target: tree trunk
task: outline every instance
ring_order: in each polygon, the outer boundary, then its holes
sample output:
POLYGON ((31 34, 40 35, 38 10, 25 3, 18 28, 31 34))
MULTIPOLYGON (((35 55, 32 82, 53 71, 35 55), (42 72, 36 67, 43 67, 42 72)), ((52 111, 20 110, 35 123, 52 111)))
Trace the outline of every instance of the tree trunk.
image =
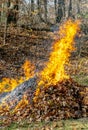
POLYGON ((5 46, 6 42, 7 32, 7 17, 5 17, 5 21, 4 25, 5 23, 4 30, 4 41, 3 42, 5 46))
POLYGON ((34 0, 31 0, 31 23, 34 24, 34 19, 33 14, 34 16, 33 12, 34 14, 34 0))
POLYGON ((41 9, 41 1, 39 0, 37 0, 37 6, 39 19, 43 22, 44 22, 46 21, 42 18, 41 9))
POLYGON ((19 102, 22 98, 24 94, 29 92, 29 96, 31 96, 28 98, 32 99, 30 101, 32 102, 33 95, 32 92, 33 94, 36 88, 37 82, 37 77, 36 76, 26 81, 14 89, 13 91, 5 93, 0 94, 0 106, 3 102, 3 100, 6 104, 10 104, 10 108, 14 108, 19 102))
POLYGON ((57 0, 54 0, 55 12, 55 22, 56 22, 57 10, 57 0))
POLYGON ((37 0, 37 5, 38 15, 40 19, 42 19, 41 12, 41 5, 40 0, 37 0))
POLYGON ((58 0, 58 9, 57 13, 56 22, 60 23, 60 22, 62 18, 65 14, 65 1, 63 0, 58 0))
POLYGON ((10 1, 12 0, 8 0, 7 5, 8 9, 9 7, 7 18, 7 24, 14 23, 12 24, 17 24, 17 20, 18 18, 17 17, 19 8, 18 5, 18 0, 15 0, 14 4, 13 2, 10 1))
POLYGON ((41 21, 48 24, 52 24, 49 22, 48 23, 47 16, 48 11, 47 8, 47 0, 44 1, 44 10, 45 8, 44 17, 45 15, 44 19, 42 16, 41 9, 41 1, 39 0, 37 0, 37 3, 38 15, 41 21))
POLYGON ((37 0, 37 4, 38 16, 40 13, 40 2, 41 1, 37 0))
POLYGON ((72 0, 70 0, 69 3, 68 13, 68 17, 72 17, 72 0))
POLYGON ((34 11, 34 0, 31 0, 31 13, 35 12, 34 11))
POLYGON ((44 11, 45 18, 46 24, 47 22, 47 12, 48 14, 47 7, 47 0, 44 0, 44 5, 45 13, 44 11))
POLYGON ((1 24, 1 10, 0 12, 0 26, 1 24))
POLYGON ((78 8, 77 13, 80 14, 80 0, 77 0, 77 10, 78 8))

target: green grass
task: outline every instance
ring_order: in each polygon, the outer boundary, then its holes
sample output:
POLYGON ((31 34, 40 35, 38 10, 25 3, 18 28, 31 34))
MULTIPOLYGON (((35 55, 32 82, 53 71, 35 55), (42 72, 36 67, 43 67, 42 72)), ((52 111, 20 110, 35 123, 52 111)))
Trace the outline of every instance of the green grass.
POLYGON ((86 86, 88 86, 88 76, 82 75, 76 75, 73 77, 75 81, 76 81, 80 84, 86 86))
POLYGON ((82 118, 84 119, 80 118, 82 119, 76 119, 72 120, 74 119, 66 120, 56 121, 50 122, 52 121, 48 122, 35 122, 29 123, 29 120, 23 121, 24 122, 20 121, 22 122, 12 123, 9 127, 3 128, 0 129, 1 130, 88 130, 88 118, 82 118))

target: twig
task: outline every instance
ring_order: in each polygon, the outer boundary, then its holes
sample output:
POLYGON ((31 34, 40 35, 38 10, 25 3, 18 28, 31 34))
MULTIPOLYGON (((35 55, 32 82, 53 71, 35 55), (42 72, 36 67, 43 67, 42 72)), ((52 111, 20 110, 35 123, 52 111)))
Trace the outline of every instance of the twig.
POLYGON ((5 46, 6 42, 7 30, 7 17, 6 16, 5 21, 4 34, 4 42, 3 42, 5 46))

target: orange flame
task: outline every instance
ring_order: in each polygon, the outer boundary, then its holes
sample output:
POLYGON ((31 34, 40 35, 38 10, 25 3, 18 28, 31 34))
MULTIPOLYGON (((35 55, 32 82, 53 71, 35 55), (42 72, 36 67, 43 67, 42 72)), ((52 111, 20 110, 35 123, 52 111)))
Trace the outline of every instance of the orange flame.
POLYGON ((24 71, 24 76, 22 76, 19 78, 15 79, 11 78, 12 79, 8 78, 3 78, 1 83, 0 81, 0 93, 4 92, 8 92, 11 91, 17 87, 18 85, 32 77, 33 77, 34 73, 33 69, 34 71, 34 66, 32 65, 31 64, 28 60, 26 60, 22 67, 22 68, 24 71), (31 68, 31 66, 32 66, 32 67, 31 68))
MULTIPOLYGON (((34 100, 33 98, 34 102, 35 102, 40 92, 40 87, 44 85, 46 87, 50 86, 48 85, 54 85, 58 83, 56 82, 63 81, 65 79, 69 79, 69 77, 66 73, 64 68, 67 63, 68 65, 69 61, 70 53, 74 50, 74 46, 73 48, 74 42, 74 38, 76 34, 79 29, 79 21, 73 22, 70 20, 67 21, 67 22, 63 24, 64 25, 60 27, 59 36, 60 34, 60 39, 54 43, 53 50, 51 54, 50 55, 49 62, 47 62, 47 66, 44 69, 39 75, 40 76, 40 80, 38 84, 38 86, 35 93, 34 100)), ((11 91, 17 86, 26 80, 27 80, 31 77, 34 76, 34 70, 33 72, 34 67, 31 68, 31 66, 32 66, 30 62, 26 60, 26 61, 22 67, 24 70, 24 77, 20 77, 19 79, 15 79, 11 78, 12 79, 7 78, 3 78, 1 83, 0 84, 0 92, 6 92, 11 91), (32 68, 32 72, 31 70, 32 68)), ((21 108, 25 108, 28 104, 29 103, 27 98, 25 94, 22 99, 17 105, 13 111, 13 113, 16 113, 21 108)), ((8 110, 9 112, 9 105, 8 107, 7 103, 4 111, 8 110)), ((0 106, 0 111, 2 114, 3 109, 4 108, 0 106)))
POLYGON ((24 71, 25 79, 28 80, 29 78, 34 76, 34 72, 33 69, 34 71, 34 66, 27 60, 26 60, 22 67, 24 71))
POLYGON ((74 50, 74 46, 73 48, 74 42, 74 38, 76 34, 79 29, 79 21, 76 21, 74 22, 70 20, 69 20, 61 26, 60 29, 59 33, 60 39, 54 43, 53 48, 53 50, 51 54, 50 55, 49 61, 48 62, 46 66, 42 72, 40 74, 40 80, 38 84, 38 88, 36 90, 35 96, 37 96, 40 92, 39 88, 44 85, 46 87, 50 85, 53 85, 58 84, 56 83, 65 79, 68 79, 69 77, 66 73, 64 68, 67 63, 68 65, 69 61, 70 53, 74 50))

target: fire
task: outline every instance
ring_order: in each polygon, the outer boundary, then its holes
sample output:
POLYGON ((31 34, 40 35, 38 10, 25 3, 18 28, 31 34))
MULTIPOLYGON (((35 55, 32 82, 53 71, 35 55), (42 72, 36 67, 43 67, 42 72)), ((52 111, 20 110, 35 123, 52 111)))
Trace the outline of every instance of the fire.
POLYGON ((17 87, 18 85, 32 77, 33 77, 34 73, 34 67, 35 66, 31 65, 30 61, 26 60, 22 67, 22 68, 24 71, 24 76, 22 76, 19 78, 13 79, 15 78, 3 78, 1 83, 0 81, 0 93, 4 92, 8 92, 11 91, 17 87), (31 68, 31 66, 32 66, 32 67, 31 68))
MULTIPOLYGON (((53 48, 53 50, 50 55, 49 61, 47 63, 45 68, 41 71, 39 75, 38 75, 40 79, 38 83, 38 87, 36 89, 35 95, 33 99, 33 100, 35 103, 40 92, 40 90, 42 86, 47 87, 51 85, 56 85, 57 83, 66 79, 69 79, 69 75, 66 74, 65 69, 65 65, 68 65, 69 63, 69 58, 71 54, 71 52, 75 49, 74 46, 74 39, 76 34, 79 29, 79 21, 76 21, 74 22, 70 20, 69 20, 61 26, 60 29, 59 33, 60 39, 54 43, 53 48)), ((24 76, 21 77, 17 79, 10 78, 12 79, 7 78, 3 78, 2 81, 1 83, 0 81, 0 93, 2 92, 6 92, 11 91, 15 88, 20 84, 26 80, 34 76, 34 66, 33 68, 31 64, 27 59, 21 68, 24 69, 24 76)), ((29 102, 25 94, 22 99, 17 105, 13 111, 13 113, 15 113, 19 111, 19 109, 23 109, 27 106, 29 102)), ((10 110, 8 104, 6 104, 5 111, 8 110, 8 111, 10 110)), ((2 114, 3 110, 3 108, 1 105, 0 107, 0 111, 2 114)))
POLYGON ((27 60, 26 60, 22 67, 24 71, 25 79, 27 80, 32 77, 34 76, 34 66, 27 60))
POLYGON ((48 61, 46 66, 40 74, 40 80, 38 84, 38 88, 36 90, 36 94, 35 92, 36 97, 38 95, 40 91, 39 89, 41 86, 45 86, 46 87, 50 85, 54 85, 58 83, 56 82, 63 81, 65 79, 69 79, 69 75, 66 74, 64 66, 65 67, 69 62, 69 58, 71 54, 71 52, 75 49, 73 45, 74 45, 74 39, 76 34, 79 29, 79 21, 76 21, 74 22, 70 20, 69 20, 61 26, 59 32, 60 39, 54 43, 53 48, 53 50, 50 55, 49 61, 48 61))

